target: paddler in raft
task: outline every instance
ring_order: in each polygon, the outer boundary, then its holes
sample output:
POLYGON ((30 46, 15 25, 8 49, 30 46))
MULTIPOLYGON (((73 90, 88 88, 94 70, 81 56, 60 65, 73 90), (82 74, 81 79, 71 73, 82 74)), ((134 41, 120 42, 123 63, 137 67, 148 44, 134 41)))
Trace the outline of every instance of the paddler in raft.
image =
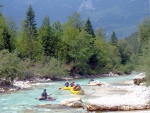
POLYGON ((81 89, 80 85, 78 84, 76 84, 73 89, 75 91, 80 91, 81 89))
POLYGON ((72 87, 76 86, 75 85, 74 81, 69 85, 72 87))
POLYGON ((68 87, 69 86, 69 82, 68 81, 65 83, 65 87, 68 87))

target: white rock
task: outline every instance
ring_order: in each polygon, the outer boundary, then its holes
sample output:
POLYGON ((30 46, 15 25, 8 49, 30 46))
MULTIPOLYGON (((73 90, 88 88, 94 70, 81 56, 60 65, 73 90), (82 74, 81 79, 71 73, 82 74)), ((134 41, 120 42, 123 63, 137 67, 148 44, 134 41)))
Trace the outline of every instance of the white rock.
POLYGON ((22 81, 16 81, 16 83, 15 81, 13 85, 21 88, 22 89, 30 88, 32 86, 29 85, 29 81, 24 82, 22 81))
POLYGON ((72 107, 83 107, 83 104, 81 98, 73 98, 71 99, 67 99, 62 101, 60 104, 65 106, 72 107))
POLYGON ((117 110, 115 111, 120 110, 139 110, 146 109, 150 108, 150 87, 130 87, 132 88, 127 87, 125 88, 129 90, 130 91, 134 91, 129 93, 128 93, 124 95, 115 95, 102 97, 95 99, 91 99, 87 101, 86 106, 88 110, 117 110))

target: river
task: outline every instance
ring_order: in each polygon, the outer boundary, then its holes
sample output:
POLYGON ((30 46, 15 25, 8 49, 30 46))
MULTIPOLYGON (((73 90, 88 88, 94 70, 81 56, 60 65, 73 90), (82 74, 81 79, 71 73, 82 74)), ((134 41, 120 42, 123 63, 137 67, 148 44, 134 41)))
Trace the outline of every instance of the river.
MULTIPOLYGON (((78 109, 65 107, 59 106, 59 104, 62 100, 72 98, 81 97, 84 103, 86 103, 86 100, 106 95, 111 95, 117 93, 123 94, 127 92, 125 91, 119 91, 110 89, 102 88, 99 86, 94 86, 101 91, 101 94, 99 95, 93 94, 95 89, 94 90, 93 86, 88 86, 87 84, 89 80, 90 79, 84 78, 86 79, 78 79, 74 80, 76 84, 77 83, 80 84, 83 89, 85 90, 86 94, 84 95, 74 95, 69 92, 70 91, 62 90, 58 90, 63 86, 64 82, 64 81, 51 82, 47 83, 42 83, 34 84, 34 86, 32 89, 26 90, 22 90, 14 92, 8 93, 1 93, 0 96, 0 113, 45 113, 110 113, 108 112, 115 113, 141 113, 149 113, 150 111, 144 111, 120 112, 106 111, 100 112, 87 112, 85 109, 81 108, 78 109), (56 99, 55 101, 41 101, 34 99, 39 97, 43 91, 43 89, 47 89, 47 93, 49 94, 52 93, 51 97, 57 98, 56 99)), ((94 79, 99 81, 108 83, 112 85, 118 85, 115 83, 128 80, 132 80, 134 76, 135 75, 132 75, 128 76, 110 77, 106 77, 94 78, 94 79)), ((72 82, 71 80, 68 82, 72 82)))

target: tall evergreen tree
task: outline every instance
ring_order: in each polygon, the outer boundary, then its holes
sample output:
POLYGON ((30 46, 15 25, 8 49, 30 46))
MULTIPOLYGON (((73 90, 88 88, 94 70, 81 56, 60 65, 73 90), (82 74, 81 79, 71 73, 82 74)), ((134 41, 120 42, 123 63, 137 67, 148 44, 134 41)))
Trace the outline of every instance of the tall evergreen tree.
POLYGON ((55 53, 55 44, 56 46, 55 42, 56 44, 55 38, 53 34, 53 33, 52 29, 50 25, 50 21, 49 17, 45 17, 43 20, 42 25, 39 30, 39 35, 42 41, 42 44, 44 48, 44 52, 46 56, 49 56, 54 57, 55 53))
POLYGON ((37 59, 37 57, 41 54, 42 50, 41 49, 41 45, 39 41, 38 40, 37 35, 37 31, 35 19, 35 15, 31 5, 30 5, 28 9, 26 14, 26 18, 23 22, 22 26, 23 32, 22 30, 21 38, 16 41, 18 41, 18 45, 19 45, 17 49, 20 51, 20 57, 27 57, 33 60, 33 59, 37 59))
POLYGON ((11 36, 6 22, 4 17, 1 15, 0 18, 0 41, 1 39, 0 44, 0 50, 7 49, 11 52, 12 48, 11 39, 10 41, 11 37, 11 36))
POLYGON ((84 28, 87 33, 91 35, 92 35, 93 38, 95 38, 94 30, 93 29, 90 19, 88 18, 85 24, 85 28, 84 28))
POLYGON ((110 39, 110 43, 115 46, 117 46, 118 39, 116 35, 115 31, 113 31, 111 36, 110 39))
POLYGON ((10 39, 11 38, 10 34, 9 34, 7 29, 5 27, 2 33, 2 35, 4 43, 4 49, 8 49, 9 51, 10 53, 12 49, 10 39))
POLYGON ((15 48, 17 34, 17 29, 18 29, 16 24, 12 17, 9 17, 6 19, 7 23, 9 32, 11 37, 10 40, 12 48, 12 51, 15 50, 16 46, 15 48))
POLYGON ((58 21, 57 21, 53 23, 52 28, 53 33, 54 31, 54 36, 56 39, 55 38, 56 42, 55 49, 55 54, 56 58, 60 58, 59 57, 61 53, 61 50, 60 50, 63 45, 62 46, 62 42, 61 38, 63 34, 63 31, 61 23, 58 21))
POLYGON ((27 36, 28 50, 28 57, 32 59, 33 57, 33 52, 32 54, 33 49, 32 51, 33 47, 33 42, 36 38, 37 34, 37 30, 35 20, 35 14, 33 10, 31 4, 28 8, 28 9, 26 13, 26 18, 24 22, 24 29, 23 29, 26 36, 27 36))
POLYGON ((29 40, 34 39, 32 38, 36 38, 37 34, 37 31, 35 19, 35 14, 33 10, 31 5, 30 5, 26 13, 26 18, 24 22, 25 22, 24 25, 24 31, 27 35, 29 40))

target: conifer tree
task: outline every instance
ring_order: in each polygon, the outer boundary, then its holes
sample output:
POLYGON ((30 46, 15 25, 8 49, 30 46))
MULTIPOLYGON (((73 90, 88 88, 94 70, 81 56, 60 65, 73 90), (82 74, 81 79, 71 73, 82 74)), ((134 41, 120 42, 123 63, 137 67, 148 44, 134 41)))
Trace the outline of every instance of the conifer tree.
POLYGON ((55 54, 56 58, 60 58, 58 57, 62 55, 59 54, 61 54, 61 50, 60 50, 63 45, 62 44, 61 38, 63 34, 63 31, 61 23, 59 21, 55 21, 57 22, 54 22, 52 26, 52 31, 54 32, 55 42, 56 40, 55 50, 55 54))
POLYGON ((115 31, 114 30, 110 38, 110 43, 115 46, 117 46, 118 40, 118 39, 116 35, 115 31))
POLYGON ((8 49, 10 53, 12 49, 12 45, 10 39, 11 41, 11 36, 9 31, 8 28, 7 24, 6 23, 5 19, 1 14, 0 19, 0 50, 7 49, 8 49))
POLYGON ((55 42, 56 44, 55 38, 53 34, 53 33, 52 29, 50 25, 50 21, 49 17, 45 17, 43 20, 42 25, 39 30, 39 35, 42 41, 42 47, 43 45, 45 55, 48 56, 54 57, 55 53, 55 44, 56 46, 55 42))
POLYGON ((90 19, 88 18, 85 25, 85 28, 84 28, 87 33, 91 35, 92 35, 93 38, 95 38, 94 30, 93 29, 90 19))
POLYGON ((26 57, 32 59, 30 60, 37 59, 37 57, 41 54, 42 50, 41 44, 40 43, 37 37, 37 31, 35 19, 35 15, 31 5, 30 5, 26 13, 26 18, 23 22, 22 27, 23 31, 22 32, 21 37, 22 38, 18 39, 18 45, 19 45, 17 49, 19 50, 21 58, 22 57, 26 57))
POLYGON ((9 51, 10 53, 12 49, 11 46, 10 38, 11 38, 10 34, 9 34, 7 29, 5 28, 4 27, 2 34, 3 39, 4 43, 3 41, 4 45, 4 49, 8 49, 9 51))
POLYGON ((37 32, 36 24, 35 19, 35 14, 33 10, 31 5, 30 5, 26 13, 26 18, 24 22, 25 22, 24 25, 24 32, 28 35, 28 39, 31 40, 32 38, 36 38, 37 32))

